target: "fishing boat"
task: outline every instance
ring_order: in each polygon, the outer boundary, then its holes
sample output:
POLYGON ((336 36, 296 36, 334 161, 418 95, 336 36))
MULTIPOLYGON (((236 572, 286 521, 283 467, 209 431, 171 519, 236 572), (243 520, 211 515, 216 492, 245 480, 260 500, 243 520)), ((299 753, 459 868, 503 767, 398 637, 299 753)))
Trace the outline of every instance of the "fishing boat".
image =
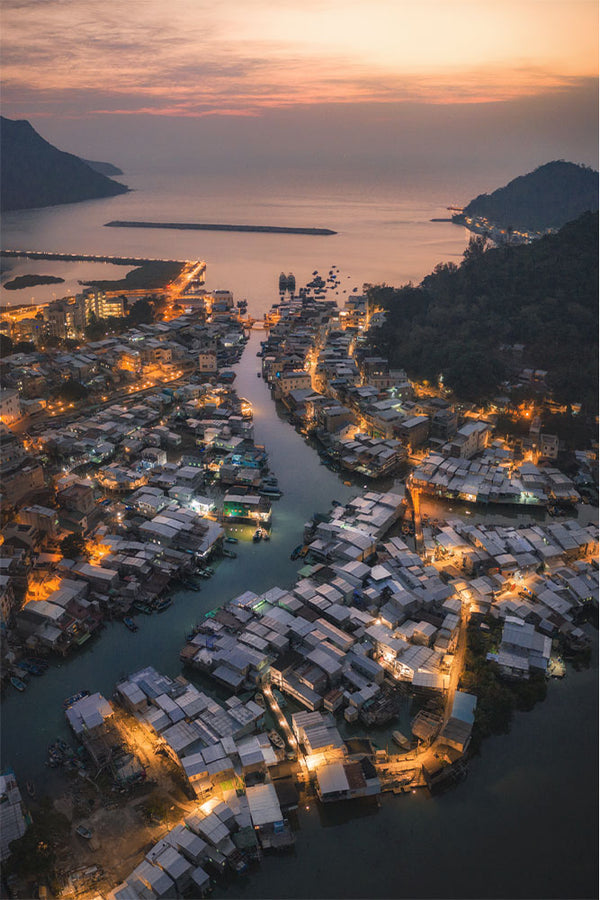
POLYGON ((234 552, 225 548, 223 548, 222 552, 225 557, 233 559, 237 558, 237 554, 234 552))
POLYGON ((133 608, 139 612, 146 614, 152 614, 152 608, 147 604, 141 601, 135 601, 133 604, 133 608))
POLYGON ((161 612, 165 610, 170 606, 172 602, 171 598, 164 598, 157 603, 155 608, 157 612, 161 612))
POLYGON ((224 539, 225 544, 226 543, 235 544, 239 543, 238 539, 234 537, 230 536, 229 536, 224 539))
POLYGON ((287 700, 281 692, 274 688, 273 691, 273 695, 277 702, 279 706, 283 711, 287 706, 287 700))
POLYGON ((411 747, 411 743, 401 732, 397 731, 392 731, 392 737, 396 744, 397 744, 403 749, 408 751, 411 747))
POLYGON ((138 627, 131 617, 124 617, 123 621, 125 625, 130 631, 134 632, 138 630, 138 627))
POLYGON ((285 741, 277 731, 271 729, 267 735, 270 741, 276 748, 281 750, 285 749, 285 741))
POLYGON ((75 830, 78 835, 88 840, 92 838, 93 834, 91 830, 82 825, 78 825, 75 830))
POLYGON ((84 698, 89 696, 91 692, 84 690, 75 694, 63 701, 63 709, 67 709, 71 707, 75 703, 84 698))
POLYGON ((259 528, 254 532, 253 537, 252 539, 254 543, 258 543, 262 540, 263 536, 262 530, 259 528))
POLYGON ((19 678, 15 676, 11 676, 10 681, 13 686, 18 690, 23 692, 26 688, 26 683, 19 678))
POLYGON ((298 545, 292 552, 290 556, 290 560, 295 560, 299 558, 301 554, 302 548, 303 550, 303 545, 298 545))
POLYGON ((257 692, 254 697, 254 701, 260 706, 264 708, 265 708, 265 699, 262 693, 258 692, 257 692))

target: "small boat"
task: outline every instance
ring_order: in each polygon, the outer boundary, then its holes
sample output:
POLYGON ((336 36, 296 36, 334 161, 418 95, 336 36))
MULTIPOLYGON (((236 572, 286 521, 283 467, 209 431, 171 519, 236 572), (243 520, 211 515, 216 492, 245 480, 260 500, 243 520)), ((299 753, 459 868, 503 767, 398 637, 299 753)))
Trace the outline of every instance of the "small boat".
POLYGON ((139 612, 146 614, 152 614, 152 608, 147 604, 141 601, 135 601, 133 604, 133 608, 139 612))
POLYGON ((258 692, 257 692, 254 697, 254 701, 260 706, 264 708, 265 708, 266 704, 265 703, 265 699, 262 693, 258 692))
POLYGON ((274 688, 272 692, 274 697, 276 700, 279 706, 283 711, 287 706, 287 700, 281 692, 274 688))
POLYGON ((239 543, 238 539, 234 537, 229 536, 224 539, 225 544, 226 543, 235 544, 239 543))
POLYGON ((261 373, 259 372, 255 373, 257 374, 257 378, 261 378, 261 373))
POLYGON ((223 548, 222 552, 225 557, 233 559, 237 558, 237 554, 234 552, 225 548, 223 548))
POLYGON ((270 535, 268 531, 264 530, 262 532, 262 537, 264 541, 269 541, 270 539, 270 535))
POLYGON ((34 798, 36 793, 34 784, 30 781, 26 781, 26 789, 29 796, 33 798, 33 796, 34 798))
POLYGON ((63 701, 63 709, 67 709, 71 707, 75 703, 84 698, 89 696, 91 692, 84 690, 75 694, 63 701))
POLYGON ((24 681, 19 678, 15 676, 11 676, 10 681, 15 688, 20 691, 25 691, 26 685, 24 681))
POLYGON ((397 731, 392 731, 392 737, 396 744, 397 744, 403 749, 408 751, 411 747, 411 743, 401 732, 397 731))
POLYGON ((134 632, 138 630, 138 627, 131 617, 124 617, 123 621, 125 625, 130 631, 134 632))
POLYGON ((301 554, 302 548, 303 550, 303 545, 298 545, 292 552, 290 556, 290 560, 295 560, 299 558, 301 554))
POLYGON ((82 825, 78 825, 75 830, 78 835, 88 840, 92 838, 93 834, 91 830, 82 825))
POLYGON ((161 612, 165 610, 170 606, 172 602, 171 598, 165 598, 157 603, 155 608, 157 612, 161 612))
POLYGON ((271 729, 267 735, 270 741, 276 748, 281 749, 285 749, 285 741, 277 731, 271 729))
POLYGON ((257 529, 254 533, 252 539, 254 543, 258 543, 262 540, 263 534, 261 529, 257 529))

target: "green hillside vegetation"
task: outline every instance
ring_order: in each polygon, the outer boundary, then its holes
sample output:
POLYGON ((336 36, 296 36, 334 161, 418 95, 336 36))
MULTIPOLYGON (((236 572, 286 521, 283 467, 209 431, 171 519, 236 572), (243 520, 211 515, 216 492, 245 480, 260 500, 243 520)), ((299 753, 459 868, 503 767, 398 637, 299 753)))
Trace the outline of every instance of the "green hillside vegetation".
POLYGON ((3 211, 42 207, 118 195, 128 191, 127 186, 114 181, 93 169, 77 156, 59 150, 41 137, 27 121, 14 121, 0 116, 0 144, 1 164, 0 173, 1 185, 0 200, 3 211))
POLYGON ((593 415, 597 411, 598 349, 598 213, 589 213, 558 231, 528 245, 500 247, 486 250, 484 238, 473 238, 459 268, 454 263, 440 264, 419 286, 407 285, 399 289, 380 285, 369 290, 370 302, 387 310, 385 326, 371 332, 377 351, 388 357, 391 365, 405 368, 410 378, 437 382, 439 374, 460 399, 481 401, 501 393, 500 382, 510 374, 500 345, 525 344, 524 365, 547 370, 549 383, 557 401, 583 403, 585 411, 593 415))
POLYGON ((185 266, 185 262, 158 260, 156 261, 148 262, 128 272, 124 278, 116 280, 95 280, 82 282, 85 286, 92 287, 98 290, 109 291, 130 290, 159 290, 163 289, 180 275, 185 266))
POLYGON ((526 175, 515 178, 507 185, 489 194, 479 195, 466 206, 462 215, 454 216, 452 220, 460 224, 464 221, 464 216, 483 217, 496 226, 521 230, 542 230, 559 228, 566 223, 574 220, 587 211, 598 211, 599 173, 588 167, 560 160, 547 163, 526 175))
POLYGON ((64 283, 64 279, 57 276, 52 276, 32 274, 27 274, 22 276, 18 276, 11 280, 6 282, 3 286, 5 290, 18 290, 40 285, 57 284, 64 283))

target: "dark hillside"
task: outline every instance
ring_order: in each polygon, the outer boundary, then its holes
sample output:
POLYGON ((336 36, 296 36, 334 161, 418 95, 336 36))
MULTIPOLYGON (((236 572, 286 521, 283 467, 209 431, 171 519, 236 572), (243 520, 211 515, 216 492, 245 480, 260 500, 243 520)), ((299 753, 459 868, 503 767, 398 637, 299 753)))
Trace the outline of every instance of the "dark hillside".
POLYGON ((402 288, 376 287, 369 292, 373 303, 387 310, 386 325, 375 332, 376 347, 389 358, 391 364, 404 367, 411 378, 436 380, 440 373, 461 398, 478 400, 495 395, 507 372, 501 344, 525 344, 523 364, 547 370, 555 398, 563 402, 583 402, 588 412, 597 412, 598 358, 598 213, 589 213, 558 231, 528 245, 500 247, 484 251, 481 238, 473 240, 460 267, 450 264, 439 265, 417 288, 410 285, 402 288))
POLYGON ((454 216, 452 220, 461 224, 464 216, 485 218, 495 226, 520 230, 543 230, 557 228, 579 217, 585 212, 598 210, 598 173, 588 167, 561 160, 548 163, 526 175, 515 178, 507 185, 489 194, 479 195, 466 206, 462 215, 454 216))
POLYGON ((128 191, 127 187, 94 170, 78 157, 59 150, 43 139, 27 121, 15 121, 0 117, 1 190, 0 203, 4 211, 48 206, 117 195, 128 191))

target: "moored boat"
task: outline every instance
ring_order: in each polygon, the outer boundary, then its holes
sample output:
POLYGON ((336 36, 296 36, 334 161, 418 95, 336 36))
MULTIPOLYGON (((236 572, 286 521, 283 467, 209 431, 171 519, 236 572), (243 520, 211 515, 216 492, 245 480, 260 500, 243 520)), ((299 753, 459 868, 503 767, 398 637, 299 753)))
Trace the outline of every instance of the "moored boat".
POLYGON ((81 699, 90 695, 90 692, 86 690, 82 690, 66 699, 63 702, 63 709, 67 709, 71 707, 75 703, 81 699))
POLYGON ((277 731, 272 730, 267 733, 267 736, 272 744, 278 749, 285 749, 285 741, 277 731))
POLYGON ((20 691, 24 691, 26 688, 26 683, 19 678, 15 676, 11 676, 10 681, 13 686, 20 691))
POLYGON ((222 552, 225 557, 233 559, 237 558, 237 554, 234 552, 225 548, 223 548, 222 552))
POLYGON ((399 731, 392 731, 392 737, 395 743, 399 745, 403 749, 408 751, 411 747, 411 742, 399 731))
POLYGON ((93 834, 91 830, 82 825, 78 825, 75 830, 77 834, 86 839, 89 840, 92 838, 93 834))
POLYGON ((134 632, 138 630, 138 627, 131 617, 124 617, 123 621, 125 625, 130 631, 134 632))
POLYGON ((257 543, 261 541, 263 536, 262 531, 259 527, 254 533, 252 539, 254 543, 257 543))
POLYGON ((225 543, 235 544, 239 543, 238 539, 234 537, 230 536, 227 536, 224 540, 225 543))

